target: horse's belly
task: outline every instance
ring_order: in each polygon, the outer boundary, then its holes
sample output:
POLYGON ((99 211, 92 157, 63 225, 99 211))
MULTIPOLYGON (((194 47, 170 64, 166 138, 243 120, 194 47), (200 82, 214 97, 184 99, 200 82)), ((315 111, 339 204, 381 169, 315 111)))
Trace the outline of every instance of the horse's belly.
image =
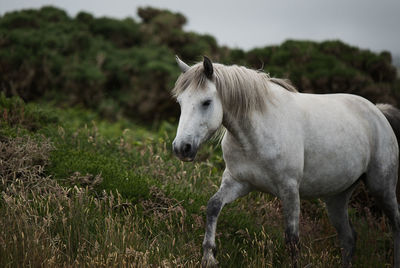
POLYGON ((314 159, 313 163, 306 163, 304 168, 303 177, 300 183, 300 195, 306 198, 319 197, 333 195, 344 191, 357 181, 359 178, 366 170, 369 158, 367 152, 361 152, 350 158, 345 153, 329 159, 328 157, 321 157, 317 159, 314 159))
POLYGON ((316 198, 326 196, 334 195, 342 192, 349 188, 353 184, 358 180, 362 173, 358 172, 351 175, 349 174, 335 176, 330 175, 323 177, 304 177, 302 182, 300 186, 300 196, 303 198, 316 198))

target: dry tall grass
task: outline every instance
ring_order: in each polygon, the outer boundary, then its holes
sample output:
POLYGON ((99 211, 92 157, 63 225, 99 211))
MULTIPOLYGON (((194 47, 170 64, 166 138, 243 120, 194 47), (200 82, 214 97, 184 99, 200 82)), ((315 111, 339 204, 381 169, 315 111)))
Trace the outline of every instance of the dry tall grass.
MULTIPOLYGON (((44 175, 43 171, 48 160, 48 154, 52 147, 48 140, 42 137, 39 142, 28 137, 24 137, 0 142, 0 175, 1 179, 0 236, 0 267, 59 267, 80 266, 103 267, 150 267, 149 259, 152 255, 154 263, 154 257, 160 249, 163 239, 155 239, 149 243, 148 238, 142 236, 152 230, 148 227, 150 221, 168 221, 171 216, 178 216, 185 212, 176 200, 169 199, 159 190, 153 187, 152 194, 156 195, 157 203, 143 203, 148 220, 136 215, 144 213, 138 211, 137 207, 123 200, 118 193, 104 192, 99 196, 95 196, 90 193, 91 186, 101 180, 101 176, 81 175, 76 173, 70 178, 72 183, 85 184, 86 187, 65 187, 55 180, 44 175)), ((160 259, 156 261, 166 267, 172 267, 190 264, 190 261, 172 256, 168 260, 160 259)))

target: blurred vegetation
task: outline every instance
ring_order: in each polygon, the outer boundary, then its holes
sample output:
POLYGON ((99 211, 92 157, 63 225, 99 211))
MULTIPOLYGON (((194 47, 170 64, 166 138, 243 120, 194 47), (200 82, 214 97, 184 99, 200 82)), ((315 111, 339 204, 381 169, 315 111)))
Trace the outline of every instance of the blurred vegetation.
POLYGON ((96 18, 87 12, 81 12, 74 17, 69 16, 64 10, 48 6, 37 10, 25 10, 7 13, 0 18, 0 91, 5 92, 7 96, 17 95, 26 101, 41 99, 54 102, 58 105, 66 106, 77 105, 95 110, 104 117, 115 120, 125 116, 143 122, 152 122, 176 117, 179 111, 177 105, 171 100, 170 91, 179 73, 174 57, 176 53, 190 64, 200 60, 202 55, 209 55, 216 61, 228 64, 239 64, 258 69, 264 64, 264 69, 273 76, 291 79, 296 87, 303 92, 325 93, 330 92, 348 92, 363 96, 374 102, 400 103, 399 89, 400 84, 396 77, 396 69, 392 66, 390 53, 384 52, 379 54, 349 46, 339 41, 314 42, 289 40, 278 46, 269 46, 248 51, 219 46, 214 37, 186 31, 183 28, 187 20, 182 14, 147 7, 138 9, 139 20, 128 18, 120 20, 106 17, 96 18))

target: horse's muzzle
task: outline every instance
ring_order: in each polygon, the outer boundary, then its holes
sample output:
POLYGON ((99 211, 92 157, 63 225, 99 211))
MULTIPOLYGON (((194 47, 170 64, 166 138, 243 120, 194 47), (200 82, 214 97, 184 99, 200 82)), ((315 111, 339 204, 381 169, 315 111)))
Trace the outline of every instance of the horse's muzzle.
POLYGON ((194 145, 194 144, 183 142, 179 144, 178 144, 174 141, 172 145, 173 151, 176 156, 181 160, 186 162, 190 162, 194 160, 197 153, 197 146, 194 145))

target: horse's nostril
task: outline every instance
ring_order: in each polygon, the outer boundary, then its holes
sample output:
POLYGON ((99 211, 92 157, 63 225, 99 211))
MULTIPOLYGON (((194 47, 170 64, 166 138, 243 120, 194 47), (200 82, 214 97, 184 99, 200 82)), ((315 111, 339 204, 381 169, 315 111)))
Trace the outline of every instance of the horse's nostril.
POLYGON ((188 143, 184 145, 183 148, 183 153, 186 154, 190 153, 191 149, 191 144, 188 144, 188 143))

